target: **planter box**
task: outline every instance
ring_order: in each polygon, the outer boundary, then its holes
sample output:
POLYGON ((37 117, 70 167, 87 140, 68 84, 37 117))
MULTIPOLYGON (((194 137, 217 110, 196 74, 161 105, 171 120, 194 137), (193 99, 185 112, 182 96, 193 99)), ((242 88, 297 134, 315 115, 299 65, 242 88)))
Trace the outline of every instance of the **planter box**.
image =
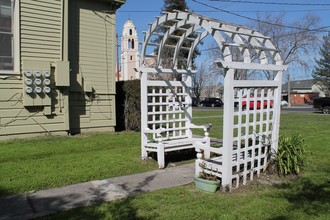
POLYGON ((194 176, 195 184, 196 188, 207 192, 214 192, 216 191, 220 184, 220 180, 207 180, 194 176))

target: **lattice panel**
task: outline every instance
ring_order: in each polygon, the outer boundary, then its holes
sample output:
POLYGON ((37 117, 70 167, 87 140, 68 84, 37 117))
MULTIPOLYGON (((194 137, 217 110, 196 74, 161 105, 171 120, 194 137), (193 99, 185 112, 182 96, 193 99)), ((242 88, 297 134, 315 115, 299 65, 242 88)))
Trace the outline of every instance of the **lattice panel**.
POLYGON ((247 179, 253 180, 254 173, 258 176, 265 168, 267 161, 267 155, 271 148, 272 133, 272 129, 274 121, 274 88, 262 88, 235 88, 236 93, 235 102, 236 107, 233 115, 234 119, 233 128, 233 140, 232 147, 233 145, 232 155, 233 159, 232 166, 232 177, 233 183, 237 188, 240 183, 246 184, 247 179))
MULTIPOLYGON (((188 113, 187 108, 189 107, 187 103, 187 94, 183 85, 179 86, 171 86, 171 81, 168 81, 168 86, 148 86, 147 91, 148 106, 147 117, 147 123, 149 129, 154 130, 161 128, 163 131, 163 139, 175 139, 188 137, 187 123, 189 123, 187 115, 188 113)), ((152 139, 156 139, 157 134, 153 133, 152 135, 152 139)), ((158 83, 154 82, 156 84, 158 83)))

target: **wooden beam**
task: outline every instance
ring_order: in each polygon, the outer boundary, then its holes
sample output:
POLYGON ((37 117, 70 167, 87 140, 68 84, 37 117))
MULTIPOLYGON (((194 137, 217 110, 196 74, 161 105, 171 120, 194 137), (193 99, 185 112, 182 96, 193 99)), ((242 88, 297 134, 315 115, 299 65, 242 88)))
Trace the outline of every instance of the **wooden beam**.
POLYGON ((266 64, 252 63, 234 62, 228 62, 221 60, 214 61, 219 67, 227 69, 236 69, 253 70, 257 70, 276 71, 284 71, 287 69, 287 65, 282 65, 266 64))

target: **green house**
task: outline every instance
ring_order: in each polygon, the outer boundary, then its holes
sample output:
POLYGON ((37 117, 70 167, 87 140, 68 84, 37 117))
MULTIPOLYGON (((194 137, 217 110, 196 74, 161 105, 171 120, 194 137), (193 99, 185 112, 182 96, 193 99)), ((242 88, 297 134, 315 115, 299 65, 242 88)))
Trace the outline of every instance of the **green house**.
POLYGON ((45 134, 72 134, 90 131, 113 131, 116 124, 115 105, 115 80, 116 32, 115 21, 116 11, 126 0, 0 0, 0 139, 45 134))

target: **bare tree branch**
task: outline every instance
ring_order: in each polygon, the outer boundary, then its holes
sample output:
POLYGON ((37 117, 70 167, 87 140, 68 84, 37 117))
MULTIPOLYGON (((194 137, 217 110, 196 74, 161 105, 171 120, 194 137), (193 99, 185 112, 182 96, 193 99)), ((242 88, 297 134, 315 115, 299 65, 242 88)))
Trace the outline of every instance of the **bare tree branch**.
POLYGON ((306 60, 306 55, 312 54, 316 52, 317 46, 320 42, 319 37, 319 29, 318 29, 320 18, 313 14, 307 14, 301 19, 291 24, 285 22, 285 13, 282 13, 276 16, 270 13, 263 15, 258 15, 256 20, 261 20, 269 23, 257 22, 252 23, 248 26, 255 29, 263 34, 271 37, 271 40, 277 48, 281 51, 282 58, 284 64, 293 64, 306 70, 308 70, 313 67, 312 63, 307 59, 306 60), (297 31, 283 26, 291 26, 298 27, 302 30, 297 31), (276 24, 272 25, 271 23, 276 24))

